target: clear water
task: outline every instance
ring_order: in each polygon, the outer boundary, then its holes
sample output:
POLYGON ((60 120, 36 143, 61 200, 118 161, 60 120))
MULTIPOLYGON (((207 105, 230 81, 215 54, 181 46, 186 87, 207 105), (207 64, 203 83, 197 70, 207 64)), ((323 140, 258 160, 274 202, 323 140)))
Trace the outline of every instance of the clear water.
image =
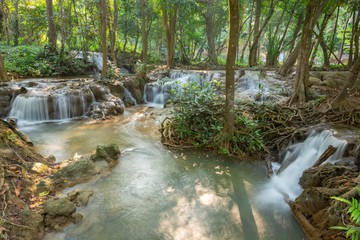
MULTIPOLYGON (((47 239, 64 239, 68 240, 83 239, 93 240, 104 239, 207 239, 272 240, 305 239, 305 236, 293 217, 287 205, 282 202, 271 207, 258 200, 257 196, 268 182, 263 166, 219 157, 214 154, 194 151, 170 151, 162 147, 157 129, 158 121, 154 120, 150 114, 151 109, 146 109, 141 105, 129 109, 125 114, 114 121, 98 123, 91 121, 77 121, 29 126, 23 129, 33 140, 42 153, 55 155, 58 161, 64 160, 76 153, 83 154, 94 150, 99 143, 117 143, 123 152, 119 162, 105 177, 76 187, 76 188, 87 187, 94 189, 94 194, 87 207, 82 207, 77 210, 84 214, 84 220, 78 224, 69 226, 64 232, 47 235, 47 239)), ((63 195, 72 189, 66 189, 63 195)))

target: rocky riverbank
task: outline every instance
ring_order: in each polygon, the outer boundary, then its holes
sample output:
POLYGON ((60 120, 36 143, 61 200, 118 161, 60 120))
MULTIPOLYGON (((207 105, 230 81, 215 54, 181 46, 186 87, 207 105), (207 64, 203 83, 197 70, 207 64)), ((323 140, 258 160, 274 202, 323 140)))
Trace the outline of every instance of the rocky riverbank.
POLYGON ((120 155, 120 151, 117 145, 113 144, 103 145, 98 145, 94 154, 80 156, 76 155, 72 158, 61 163, 55 163, 55 158, 51 156, 47 158, 44 157, 35 150, 31 141, 27 136, 17 129, 15 125, 1 120, 0 125, 0 198, 1 214, 0 239, 15 239, 19 240, 42 239, 47 232, 60 231, 64 229, 69 223, 77 223, 81 221, 83 216, 75 210, 79 206, 86 206, 93 193, 91 189, 76 189, 68 193, 66 197, 58 197, 57 194, 63 188, 87 181, 106 172, 117 163, 120 155))

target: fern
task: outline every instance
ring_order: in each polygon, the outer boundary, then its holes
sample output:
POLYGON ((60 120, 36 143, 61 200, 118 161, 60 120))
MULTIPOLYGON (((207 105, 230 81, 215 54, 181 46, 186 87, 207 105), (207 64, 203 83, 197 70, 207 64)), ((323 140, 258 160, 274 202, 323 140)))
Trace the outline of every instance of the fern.
MULTIPOLYGON (((357 225, 360 223, 360 204, 358 200, 354 198, 350 201, 346 199, 339 197, 331 197, 331 198, 345 203, 349 205, 350 207, 347 213, 350 214, 350 219, 351 223, 349 224, 343 224, 346 226, 338 226, 330 227, 330 229, 342 230, 346 231, 346 235, 347 239, 350 235, 352 240, 359 240, 360 238, 360 226, 357 225)), ((360 195, 360 187, 356 187, 357 190, 360 195)))

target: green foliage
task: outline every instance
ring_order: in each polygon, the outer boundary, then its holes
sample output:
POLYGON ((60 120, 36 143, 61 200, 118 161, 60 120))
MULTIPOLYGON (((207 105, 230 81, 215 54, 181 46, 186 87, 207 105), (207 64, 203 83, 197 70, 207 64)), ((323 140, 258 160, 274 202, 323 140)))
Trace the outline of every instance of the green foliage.
MULTIPOLYGON (((333 197, 331 198, 345 203, 349 206, 347 213, 350 214, 350 221, 352 221, 348 224, 343 224, 346 226, 338 226, 330 227, 330 229, 342 230, 346 231, 346 237, 351 237, 352 240, 356 240, 360 239, 360 224, 359 226, 360 220, 360 202, 356 199, 354 198, 350 201, 346 199, 339 197, 333 197)), ((360 187, 356 187, 357 190, 360 195, 360 187)))
POLYGON ((218 97, 210 86, 210 83, 207 82, 203 85, 195 83, 186 84, 179 86, 178 90, 173 90, 172 92, 176 97, 172 100, 175 104, 173 115, 175 116, 174 123, 175 129, 181 138, 190 139, 192 144, 196 147, 203 147, 208 148, 214 145, 214 137, 223 129, 223 125, 219 117, 222 114, 220 101, 218 97))
POLYGON ((172 126, 182 141, 191 144, 196 147, 216 150, 219 154, 230 155, 256 154, 265 149, 263 142, 262 137, 258 123, 240 112, 235 113, 236 122, 235 127, 235 134, 232 136, 228 136, 223 133, 224 109, 223 99, 217 95, 213 88, 218 87, 219 83, 213 83, 205 82, 204 84, 190 83, 179 86, 176 90, 171 90, 174 95, 173 101, 174 105, 172 126), (230 143, 226 146, 224 142, 230 143))
POLYGON ((3 52, 5 68, 10 72, 16 73, 21 76, 39 77, 48 76, 63 76, 70 75, 81 74, 85 73, 89 65, 80 59, 76 59, 70 56, 65 56, 65 59, 60 59, 59 55, 55 54, 51 54, 47 53, 45 49, 41 46, 23 46, 11 47, 3 45, 0 45, 0 51, 3 52))

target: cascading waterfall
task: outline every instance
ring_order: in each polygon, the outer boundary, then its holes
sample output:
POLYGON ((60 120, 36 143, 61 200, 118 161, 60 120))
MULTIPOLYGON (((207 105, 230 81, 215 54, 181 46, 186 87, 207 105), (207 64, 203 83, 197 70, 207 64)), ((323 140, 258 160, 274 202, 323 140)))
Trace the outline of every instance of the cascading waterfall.
MULTIPOLYGON (((287 165, 281 172, 273 176, 266 188, 259 197, 260 201, 264 201, 270 203, 284 202, 281 200, 284 196, 290 200, 294 200, 302 192, 302 188, 298 183, 301 176, 304 170, 312 166, 330 145, 337 147, 337 151, 326 161, 333 163, 340 159, 343 155, 347 144, 346 140, 341 140, 333 136, 333 130, 325 130, 319 134, 315 131, 312 132, 303 143, 298 143, 293 145, 286 149, 286 153, 282 163, 283 166, 287 165)), ((282 167, 278 165, 273 167, 278 169, 282 167)))
POLYGON ((136 105, 137 105, 137 101, 136 100, 128 89, 124 86, 125 97, 131 99, 132 102, 136 105))
POLYGON ((169 79, 160 79, 156 82, 146 84, 144 88, 144 100, 149 103, 163 104, 171 98, 171 90, 179 87, 189 83, 196 83, 204 86, 205 82, 209 82, 216 78, 218 78, 224 73, 218 72, 196 72, 172 71, 169 79))
POLYGON ((18 119, 19 122, 25 121, 32 122, 37 122, 53 120, 62 120, 84 116, 89 110, 91 104, 96 100, 90 88, 87 88, 82 91, 79 90, 75 91, 65 91, 55 92, 51 94, 42 92, 34 89, 25 94, 18 95, 15 99, 8 117, 18 119))

